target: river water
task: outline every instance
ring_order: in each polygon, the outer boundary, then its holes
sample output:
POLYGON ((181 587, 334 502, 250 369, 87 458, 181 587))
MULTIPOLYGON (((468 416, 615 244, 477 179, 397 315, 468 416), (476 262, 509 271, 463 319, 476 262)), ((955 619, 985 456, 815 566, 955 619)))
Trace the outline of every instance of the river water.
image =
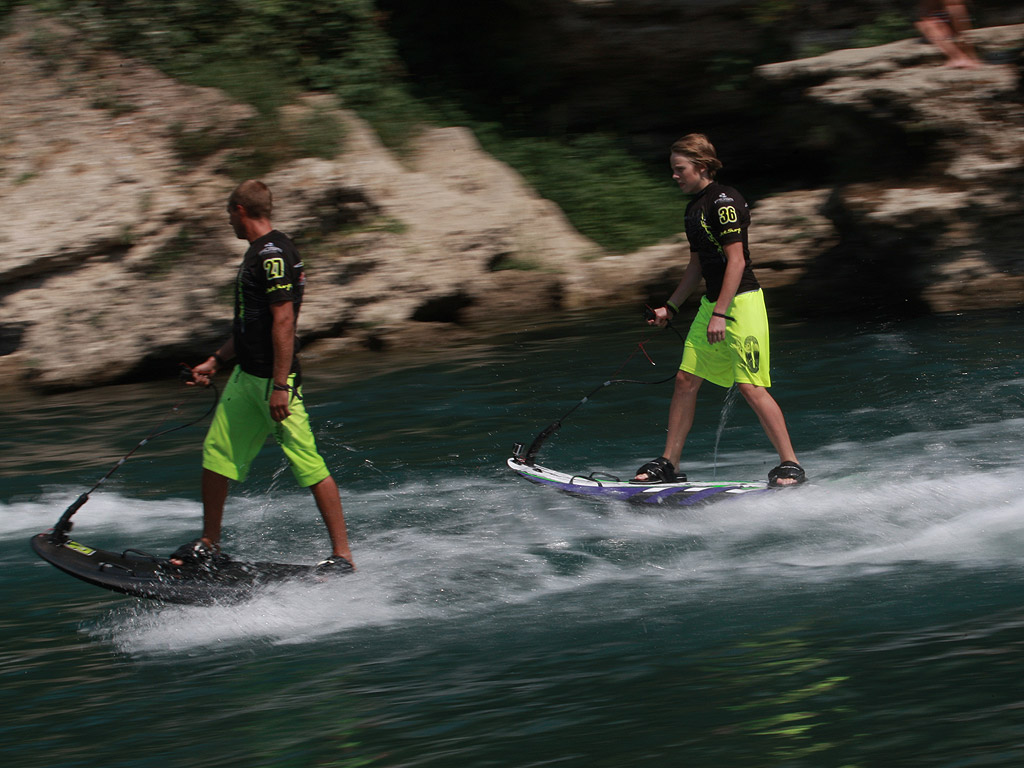
MULTIPOLYGON (((645 508, 567 497, 516 478, 503 466, 514 441, 526 442, 604 380, 617 375, 655 381, 672 374, 680 343, 670 332, 650 333, 629 316, 584 317, 510 330, 493 345, 463 345, 419 357, 360 357, 344 365, 307 356, 307 394, 319 441, 341 487, 359 572, 333 585, 286 585, 234 606, 181 607, 121 597, 74 580, 33 556, 28 542, 169 414, 169 425, 203 412, 210 393, 182 390, 173 380, 7 402, 1 418, 0 556, 4 613, 0 630, 0 752, 4 766, 625 766, 987 767, 1024 765, 1024 340, 1024 313, 1001 313, 894 322, 774 323, 773 386, 811 482, 800 488, 693 509, 645 508)), ((167 552, 198 533, 197 467, 204 424, 156 439, 120 468, 76 515, 75 537, 93 546, 167 552)), ((661 450, 670 383, 605 387, 569 417, 538 458, 550 467, 626 474, 661 450)), ((267 447, 248 481, 228 501, 225 548, 236 556, 312 562, 326 554, 326 539, 310 496, 296 488, 275 447, 267 447)), ((775 458, 748 407, 707 384, 682 468, 693 478, 763 479, 775 458)))

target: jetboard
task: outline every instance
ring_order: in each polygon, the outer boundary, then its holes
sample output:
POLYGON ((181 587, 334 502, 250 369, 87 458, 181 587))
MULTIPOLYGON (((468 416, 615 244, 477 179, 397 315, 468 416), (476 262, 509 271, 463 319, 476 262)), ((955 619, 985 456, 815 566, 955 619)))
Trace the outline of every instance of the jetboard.
POLYGON ((313 566, 267 562, 245 562, 229 560, 210 570, 195 567, 175 566, 167 559, 129 549, 119 553, 95 548, 46 531, 31 538, 32 548, 40 557, 64 572, 93 585, 127 595, 181 604, 206 604, 244 600, 271 584, 295 580, 319 582, 346 574, 316 572, 313 566))
POLYGON ((586 475, 565 473, 535 464, 528 464, 514 456, 507 460, 508 467, 525 479, 573 495, 643 504, 658 504, 682 506, 693 506, 751 495, 777 491, 765 482, 730 482, 726 481, 661 483, 649 484, 636 483, 599 472, 586 475))

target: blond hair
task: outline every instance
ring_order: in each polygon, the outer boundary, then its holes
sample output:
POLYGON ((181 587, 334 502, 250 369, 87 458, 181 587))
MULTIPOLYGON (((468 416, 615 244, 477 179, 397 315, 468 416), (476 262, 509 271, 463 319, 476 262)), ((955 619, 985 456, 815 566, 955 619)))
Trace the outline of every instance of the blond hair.
POLYGON ((703 167, 711 178, 714 178, 718 170, 722 168, 722 163, 718 160, 715 148, 704 134, 696 133, 691 133, 677 140, 671 147, 671 154, 683 155, 693 163, 703 167))
POLYGON ((258 219, 270 219, 273 205, 271 192, 268 186, 259 180, 247 180, 238 185, 229 197, 228 204, 229 208, 240 206, 244 207, 247 215, 251 218, 258 219))

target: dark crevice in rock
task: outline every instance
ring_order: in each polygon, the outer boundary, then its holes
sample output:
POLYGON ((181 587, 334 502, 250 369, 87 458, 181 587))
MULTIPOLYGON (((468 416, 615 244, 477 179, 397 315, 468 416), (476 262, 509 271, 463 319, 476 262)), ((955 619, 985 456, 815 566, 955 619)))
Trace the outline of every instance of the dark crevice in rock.
POLYGON ((27 327, 27 323, 5 323, 0 325, 0 356, 5 356, 11 354, 16 351, 21 347, 25 331, 27 327))
POLYGON ((420 322, 461 323, 461 311, 472 305, 474 301, 472 297, 460 290, 456 293, 430 299, 417 308, 412 315, 412 320, 420 322))
POLYGON ((487 270, 493 272, 513 268, 517 254, 513 252, 501 252, 489 258, 487 265, 487 270))
POLYGON ((324 235, 356 227, 371 220, 379 214, 380 208, 361 190, 349 188, 336 188, 330 190, 310 207, 310 212, 316 219, 315 232, 324 235))
POLYGON ((378 267, 377 261, 365 260, 356 262, 345 264, 334 279, 335 285, 347 285, 362 276, 370 273, 378 267))

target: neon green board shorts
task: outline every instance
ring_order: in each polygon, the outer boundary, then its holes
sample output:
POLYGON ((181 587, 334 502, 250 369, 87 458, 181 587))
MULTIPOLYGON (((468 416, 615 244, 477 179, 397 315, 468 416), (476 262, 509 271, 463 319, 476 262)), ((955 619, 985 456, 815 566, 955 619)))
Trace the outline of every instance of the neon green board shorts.
MULTIPOLYGON (((253 461, 265 443, 268 436, 272 433, 289 461, 293 474, 301 487, 313 486, 330 475, 327 466, 318 452, 303 403, 300 386, 289 404, 291 412, 288 418, 279 423, 273 421, 269 409, 269 398, 272 391, 272 379, 256 377, 246 373, 236 366, 219 402, 203 445, 203 468, 237 481, 245 480, 253 461)), ((293 385, 294 377, 293 373, 288 380, 289 385, 293 385)))
POLYGON ((680 369, 723 387, 729 387, 734 383, 747 383, 767 388, 771 387, 768 320, 762 291, 760 289, 736 295, 726 314, 736 319, 726 321, 726 339, 713 345, 708 342, 707 329, 715 304, 704 295, 701 299, 700 307, 686 338, 680 369))

